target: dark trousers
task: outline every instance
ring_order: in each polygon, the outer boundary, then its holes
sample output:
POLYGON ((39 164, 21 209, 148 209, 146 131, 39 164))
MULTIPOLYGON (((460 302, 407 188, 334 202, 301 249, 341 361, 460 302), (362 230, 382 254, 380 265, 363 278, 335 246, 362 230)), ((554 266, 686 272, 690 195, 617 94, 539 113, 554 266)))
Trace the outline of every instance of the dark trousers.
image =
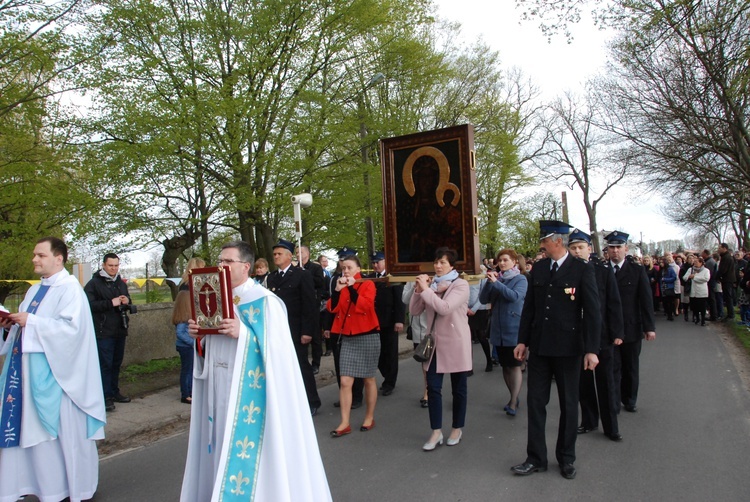
POLYGON ((381 346, 381 350, 378 364, 378 368, 384 379, 381 388, 385 390, 395 388, 398 374, 399 336, 394 330, 393 326, 385 327, 381 327, 380 336, 381 346))
POLYGON ((184 399, 192 396, 193 369, 194 355, 194 347, 177 346, 176 349, 179 354, 181 363, 180 378, 180 382, 181 398, 184 399))
POLYGON ((692 297, 690 303, 692 309, 693 315, 694 320, 699 319, 703 325, 704 323, 705 325, 706 307, 708 298, 704 298, 692 297))
POLYGON ((713 297, 715 301, 716 307, 716 318, 722 318, 724 314, 724 309, 723 292, 712 292, 713 297))
POLYGON ((709 294, 707 301, 708 308, 709 312, 710 320, 715 320, 718 314, 717 309, 716 301, 714 295, 714 288, 715 284, 711 280, 708 284, 709 294))
MULTIPOLYGON (((432 430, 442 429, 442 392, 443 374, 436 371, 436 360, 438 356, 437 351, 433 357, 426 375, 430 424, 432 430)), ((453 399, 452 408, 452 428, 464 428, 467 405, 468 389, 467 383, 468 377, 468 372, 457 372, 455 373, 450 373, 452 394, 453 399)))
POLYGON ((490 310, 477 310, 474 315, 468 317, 468 322, 473 340, 477 340, 481 346, 485 355, 487 366, 491 366, 492 362, 490 347, 487 336, 489 325, 490 315, 490 310))
POLYGON ((722 293, 724 306, 726 307, 726 315, 729 320, 734 319, 734 287, 732 283, 722 283, 722 293))
POLYGON ((556 449, 556 458, 559 464, 572 464, 575 460, 575 445, 577 433, 580 369, 582 365, 582 356, 562 357, 549 357, 532 354, 528 361, 527 369, 528 377, 527 389, 528 423, 527 462, 540 466, 547 467, 546 426, 546 407, 549 402, 552 378, 554 377, 557 388, 560 407, 560 416, 556 449))
MULTIPOLYGON (((335 372, 339 389, 340 387, 340 340, 341 336, 338 334, 331 333, 327 343, 327 346, 331 348, 333 355, 335 372)), ((363 403, 363 398, 364 380, 361 378, 355 378, 352 389, 352 403, 363 403)))
POLYGON ((303 344, 298 340, 293 340, 296 353, 308 401, 310 407, 319 407, 321 402, 317 392, 315 377, 313 373, 311 365, 308 358, 309 344, 303 344))
POLYGON ((626 406, 635 406, 637 400, 639 385, 639 360, 642 344, 642 338, 634 342, 627 342, 615 347, 615 359, 614 363, 615 387, 618 392, 616 403, 621 403, 626 406))
POLYGON ((116 338, 97 338, 97 343, 103 390, 105 399, 110 399, 120 393, 119 384, 119 376, 122 363, 124 356, 126 337, 120 337, 116 338))
POLYGON ((619 404, 615 399, 616 395, 614 391, 615 386, 613 362, 614 356, 614 345, 600 349, 599 362, 594 371, 581 369, 581 373, 579 389, 580 393, 579 398, 581 409, 581 425, 586 428, 592 429, 598 426, 599 419, 601 416, 602 427, 605 434, 619 433, 617 415, 619 404))
POLYGON ((312 366, 316 367, 320 367, 321 358, 323 353, 323 344, 324 340, 322 336, 322 328, 327 312, 321 311, 319 318, 319 329, 314 331, 313 335, 313 339, 311 343, 311 348, 312 366))

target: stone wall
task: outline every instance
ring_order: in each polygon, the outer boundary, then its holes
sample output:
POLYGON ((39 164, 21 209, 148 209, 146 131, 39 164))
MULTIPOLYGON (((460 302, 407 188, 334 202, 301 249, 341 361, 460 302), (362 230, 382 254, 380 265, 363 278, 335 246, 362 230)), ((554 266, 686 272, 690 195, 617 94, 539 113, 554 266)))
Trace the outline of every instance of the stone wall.
POLYGON ((144 363, 154 359, 170 358, 178 356, 175 347, 175 329, 171 322, 173 306, 172 302, 164 303, 137 304, 138 313, 130 316, 130 321, 123 365, 125 366, 136 363, 144 363))

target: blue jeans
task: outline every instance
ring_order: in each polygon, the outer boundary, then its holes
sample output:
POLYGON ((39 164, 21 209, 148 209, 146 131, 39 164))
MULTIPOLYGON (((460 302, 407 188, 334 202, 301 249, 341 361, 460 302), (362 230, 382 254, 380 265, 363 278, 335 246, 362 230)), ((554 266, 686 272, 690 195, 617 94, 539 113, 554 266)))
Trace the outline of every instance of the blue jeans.
POLYGON ((185 399, 192 396, 193 371, 194 351, 194 347, 177 346, 176 349, 180 356, 181 363, 180 380, 181 399, 185 399))
POLYGON ((103 391, 105 399, 112 399, 116 395, 120 393, 119 384, 119 376, 124 354, 126 338, 124 336, 117 338, 97 338, 97 343, 102 381, 103 391))
MULTIPOLYGON (((436 371, 436 360, 439 354, 436 352, 433 357, 426 375, 429 413, 431 429, 436 430, 442 428, 442 392, 443 374, 436 371)), ((468 372, 459 372, 455 373, 450 373, 453 401, 453 410, 452 427, 457 429, 464 427, 467 404, 467 382, 468 372)))

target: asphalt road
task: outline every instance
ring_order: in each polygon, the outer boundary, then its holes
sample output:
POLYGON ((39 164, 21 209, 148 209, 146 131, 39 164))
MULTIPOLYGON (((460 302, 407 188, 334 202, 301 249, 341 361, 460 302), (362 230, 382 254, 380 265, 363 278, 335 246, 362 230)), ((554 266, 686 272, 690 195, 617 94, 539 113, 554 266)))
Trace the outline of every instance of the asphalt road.
MULTIPOLYGON (((419 365, 411 359, 401 360, 398 387, 392 396, 379 398, 374 430, 332 439, 328 434, 338 423, 338 410, 331 405, 338 398, 335 385, 319 389, 324 405, 314 421, 332 495, 335 501, 384 501, 576 500, 743 501, 750 499, 750 477, 747 465, 750 452, 750 394, 742 383, 727 350, 714 328, 701 328, 679 320, 669 324, 659 316, 656 341, 644 345, 641 361, 641 386, 637 413, 621 412, 619 428, 625 439, 622 443, 611 442, 598 432, 580 436, 577 443, 577 478, 571 481, 560 477, 553 455, 559 412, 555 388, 548 409, 549 471, 525 477, 513 476, 509 468, 525 459, 527 423, 524 388, 519 414, 513 419, 501 411, 508 398, 500 369, 485 374, 482 351, 475 345, 475 375, 469 379, 469 406, 463 440, 455 447, 441 446, 431 453, 420 450, 430 431, 427 410, 418 407, 422 383, 419 365)), ((178 501, 188 435, 184 433, 102 460, 97 501, 178 501)), ((446 399, 443 431, 447 434, 450 424, 450 397, 446 399)), ((363 409, 353 411, 353 425, 357 425, 364 415, 363 409)), ((450 383, 446 378, 443 396, 449 395, 450 383)))

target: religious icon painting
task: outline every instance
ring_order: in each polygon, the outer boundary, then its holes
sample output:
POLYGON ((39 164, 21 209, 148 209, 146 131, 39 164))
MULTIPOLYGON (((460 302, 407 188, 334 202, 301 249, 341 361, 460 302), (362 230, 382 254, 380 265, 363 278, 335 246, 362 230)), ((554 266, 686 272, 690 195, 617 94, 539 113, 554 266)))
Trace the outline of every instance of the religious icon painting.
POLYGON ((383 187, 383 200, 386 268, 393 275, 412 275, 433 271, 434 251, 440 247, 448 247, 458 251, 457 271, 477 275, 480 270, 475 159, 472 124, 453 127, 380 140, 380 146, 383 187))

